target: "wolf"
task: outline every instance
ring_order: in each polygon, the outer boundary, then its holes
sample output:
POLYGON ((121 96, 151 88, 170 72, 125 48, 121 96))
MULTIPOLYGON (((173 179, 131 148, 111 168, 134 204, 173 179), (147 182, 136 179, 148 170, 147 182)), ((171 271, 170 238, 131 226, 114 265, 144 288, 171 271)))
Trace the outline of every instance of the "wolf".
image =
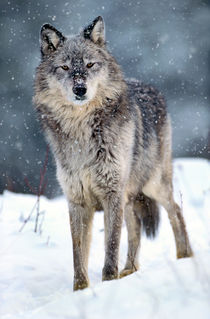
POLYGON ((105 29, 103 19, 99 16, 78 34, 67 37, 50 24, 42 25, 40 37, 41 51, 41 61, 36 71, 34 101, 38 116, 42 124, 47 140, 51 147, 56 163, 58 180, 68 201, 73 250, 74 270, 74 290, 83 289, 89 286, 88 271, 88 260, 91 236, 91 228, 94 212, 98 210, 104 210, 105 255, 104 266, 102 272, 102 280, 111 280, 131 274, 139 269, 139 253, 141 233, 143 229, 148 237, 154 237, 157 232, 159 217, 159 204, 166 209, 175 236, 177 258, 189 257, 193 255, 181 210, 173 198, 171 144, 171 125, 164 98, 157 90, 134 79, 126 80, 114 57, 108 51, 105 39, 105 29), (124 268, 119 275, 118 270, 119 249, 123 215, 127 226, 128 236, 128 247, 127 260, 124 268))

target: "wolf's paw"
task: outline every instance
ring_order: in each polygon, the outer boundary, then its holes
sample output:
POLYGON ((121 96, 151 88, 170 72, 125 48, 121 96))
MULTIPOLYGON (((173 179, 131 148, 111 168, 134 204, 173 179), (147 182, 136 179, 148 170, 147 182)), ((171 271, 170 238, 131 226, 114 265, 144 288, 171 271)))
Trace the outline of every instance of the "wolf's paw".
POLYGON ((130 269, 125 269, 127 268, 123 269, 120 273, 119 278, 122 278, 131 274, 137 271, 139 269, 134 268, 130 269))
POLYGON ((89 281, 86 277, 86 276, 82 274, 83 275, 78 276, 74 278, 74 291, 79 290, 85 289, 85 288, 89 287, 89 281))
POLYGON ((115 279, 118 279, 118 271, 117 267, 105 266, 104 267, 102 273, 102 281, 107 281, 115 279))
POLYGON ((195 256, 194 255, 192 250, 191 247, 186 247, 188 248, 183 251, 178 251, 177 254, 177 259, 191 257, 195 256))

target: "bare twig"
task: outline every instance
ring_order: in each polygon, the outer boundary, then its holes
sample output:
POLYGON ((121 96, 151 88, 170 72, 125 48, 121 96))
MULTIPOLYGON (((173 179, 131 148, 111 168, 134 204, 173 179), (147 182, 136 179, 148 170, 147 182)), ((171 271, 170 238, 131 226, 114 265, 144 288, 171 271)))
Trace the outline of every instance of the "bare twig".
POLYGON ((51 236, 48 236, 46 244, 48 246, 49 245, 50 237, 51 236))
POLYGON ((179 191, 180 195, 180 206, 182 214, 183 214, 183 195, 181 191, 179 191))
POLYGON ((42 221, 41 226, 39 227, 38 228, 40 214, 40 196, 43 195, 46 189, 47 183, 47 178, 45 181, 45 176, 47 168, 48 159, 49 153, 49 146, 47 145, 46 153, 44 163, 42 168, 40 171, 40 175, 39 184, 37 189, 32 186, 27 177, 24 178, 24 180, 26 184, 32 193, 37 196, 37 200, 34 207, 29 215, 24 221, 24 223, 20 229, 21 232, 25 225, 28 221, 29 221, 36 207, 36 216, 35 221, 34 232, 37 232, 40 228, 42 225, 43 221, 43 218, 42 221))
POLYGON ((39 233, 41 236, 42 232, 42 227, 44 220, 45 215, 45 211, 41 211, 43 212, 40 212, 40 217, 42 214, 42 218, 39 225, 39 233))
POLYGON ((11 176, 10 178, 7 174, 6 176, 7 184, 6 183, 7 189, 8 191, 13 192, 14 192, 14 188, 13 181, 11 178, 11 176))
POLYGON ((19 232, 21 232, 25 226, 26 224, 30 219, 37 205, 37 200, 36 202, 30 213, 26 219, 24 220, 23 224, 20 229, 19 232))
POLYGON ((35 211, 37 211, 36 215, 35 224, 34 232, 37 232, 38 226, 39 217, 40 213, 40 195, 38 195, 37 200, 37 207, 36 205, 37 210, 35 211))
POLYGON ((44 180, 46 172, 47 165, 48 161, 49 149, 49 145, 47 145, 46 153, 45 157, 44 166, 43 164, 43 169, 41 169, 40 174, 39 192, 37 193, 40 195, 42 195, 44 190, 46 186, 46 183, 44 183, 44 180))
POLYGON ((36 193, 35 189, 31 186, 27 177, 25 177, 24 180, 26 184, 33 194, 37 194, 36 193))

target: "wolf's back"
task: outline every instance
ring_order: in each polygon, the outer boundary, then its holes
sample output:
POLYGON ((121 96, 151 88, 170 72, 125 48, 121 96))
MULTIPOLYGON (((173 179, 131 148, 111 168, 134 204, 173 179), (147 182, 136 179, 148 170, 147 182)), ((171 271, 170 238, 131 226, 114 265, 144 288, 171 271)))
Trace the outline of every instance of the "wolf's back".
MULTIPOLYGON (((128 94, 129 98, 134 104, 138 105, 141 115, 143 134, 143 138, 144 142, 147 142, 148 138, 151 133, 155 133, 158 138, 160 137, 160 133, 167 120, 167 114, 166 103, 164 98, 160 92, 155 88, 153 86, 147 85, 137 80, 133 79, 127 79, 126 82, 128 89, 128 94)), ((146 144, 143 145, 146 146, 146 144)))

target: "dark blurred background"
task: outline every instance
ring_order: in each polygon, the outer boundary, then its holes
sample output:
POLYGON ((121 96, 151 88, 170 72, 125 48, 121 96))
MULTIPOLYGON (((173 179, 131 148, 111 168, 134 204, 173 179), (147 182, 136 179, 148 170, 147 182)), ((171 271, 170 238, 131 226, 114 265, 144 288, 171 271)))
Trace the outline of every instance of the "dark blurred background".
MULTIPOLYGON (((31 192, 24 179, 26 178, 34 188, 38 187, 40 172, 45 159, 46 145, 32 105, 34 72, 40 58, 39 45, 39 31, 42 24, 48 22, 52 24, 65 34, 77 33, 82 26, 86 25, 99 15, 103 15, 106 25, 106 35, 109 48, 120 64, 127 77, 136 77, 146 82, 154 85, 165 94, 172 119, 173 131, 173 157, 198 157, 209 158, 210 135, 209 131, 210 111, 210 1, 186 0, 135 0, 106 0, 102 1, 90 0, 59 0, 30 1, 16 0, 0 0, 0 7, 0 177, 0 192, 6 189, 18 192, 31 192)), ((54 163, 50 154, 47 167, 47 180, 46 195, 53 196, 59 194, 60 190, 56 181, 54 163)))

